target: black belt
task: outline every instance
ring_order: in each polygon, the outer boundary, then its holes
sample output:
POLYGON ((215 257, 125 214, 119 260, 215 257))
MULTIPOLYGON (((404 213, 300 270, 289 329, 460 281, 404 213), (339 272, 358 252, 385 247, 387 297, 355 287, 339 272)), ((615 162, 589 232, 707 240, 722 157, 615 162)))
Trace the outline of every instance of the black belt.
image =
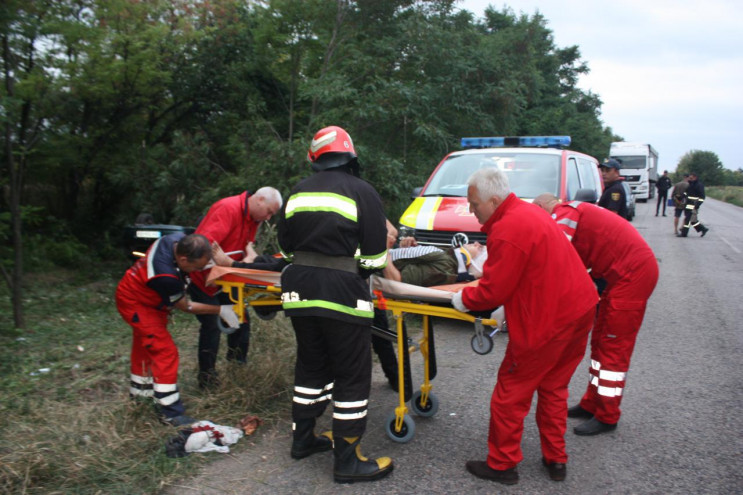
POLYGON ((352 273, 358 274, 358 267, 356 259, 352 257, 330 256, 314 252, 296 251, 293 257, 293 264, 298 265, 340 270, 352 273))

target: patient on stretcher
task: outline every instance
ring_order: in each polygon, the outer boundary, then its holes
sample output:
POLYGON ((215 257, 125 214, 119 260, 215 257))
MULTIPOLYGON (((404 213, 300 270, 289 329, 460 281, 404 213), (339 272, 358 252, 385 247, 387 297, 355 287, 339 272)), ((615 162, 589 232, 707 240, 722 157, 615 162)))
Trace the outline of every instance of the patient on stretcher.
POLYGON ((388 250, 388 265, 383 271, 383 276, 388 279, 425 287, 472 281, 482 276, 482 267, 487 257, 487 251, 484 246, 477 242, 464 245, 460 247, 443 249, 433 246, 418 245, 414 240, 400 243, 407 246, 388 250))

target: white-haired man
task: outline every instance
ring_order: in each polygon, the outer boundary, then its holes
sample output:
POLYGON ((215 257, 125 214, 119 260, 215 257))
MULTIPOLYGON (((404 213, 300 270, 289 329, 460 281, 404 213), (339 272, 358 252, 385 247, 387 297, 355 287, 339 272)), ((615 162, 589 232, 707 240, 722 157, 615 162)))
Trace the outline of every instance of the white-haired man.
POLYGON ((536 418, 540 433, 543 461, 552 480, 559 481, 565 479, 567 457, 564 437, 567 424, 568 383, 583 356, 598 299, 594 286, 577 254, 561 231, 546 212, 536 206, 521 200, 511 193, 505 174, 495 167, 477 170, 468 180, 468 199, 470 207, 487 235, 488 257, 478 286, 465 288, 453 297, 453 306, 461 311, 484 311, 503 305, 508 316, 509 340, 492 396, 487 459, 483 461, 468 461, 465 468, 477 477, 506 484, 518 483, 517 465, 523 458, 520 446, 524 419, 528 413, 534 393, 538 395, 536 418))
MULTIPOLYGON (((212 243, 216 242, 227 253, 245 253, 246 261, 252 261, 256 254, 252 248, 258 228, 263 221, 267 221, 280 210, 283 202, 279 191, 271 187, 262 187, 252 194, 248 191, 222 199, 213 204, 196 229, 196 233, 204 235, 212 243)), ((218 381, 216 369, 216 363, 221 333, 215 315, 197 315, 200 325, 198 352, 199 371, 198 382, 200 387, 205 388, 216 385, 218 381)), ((250 333, 250 324, 247 320, 233 333, 227 337, 227 359, 241 363, 246 362, 248 353, 250 333)), ((192 283, 189 287, 189 294, 194 301, 209 304, 219 304, 218 287, 206 287, 209 269, 191 274, 192 283)), ((222 295, 222 304, 231 303, 222 295)))

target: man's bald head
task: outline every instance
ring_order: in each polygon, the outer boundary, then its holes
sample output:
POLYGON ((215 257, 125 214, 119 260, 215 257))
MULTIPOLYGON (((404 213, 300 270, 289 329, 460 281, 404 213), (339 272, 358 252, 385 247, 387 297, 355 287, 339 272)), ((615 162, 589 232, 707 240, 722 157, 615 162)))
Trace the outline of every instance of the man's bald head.
POLYGON ((540 207, 546 211, 551 214, 555 206, 561 202, 554 194, 548 193, 543 193, 535 198, 532 203, 540 207))

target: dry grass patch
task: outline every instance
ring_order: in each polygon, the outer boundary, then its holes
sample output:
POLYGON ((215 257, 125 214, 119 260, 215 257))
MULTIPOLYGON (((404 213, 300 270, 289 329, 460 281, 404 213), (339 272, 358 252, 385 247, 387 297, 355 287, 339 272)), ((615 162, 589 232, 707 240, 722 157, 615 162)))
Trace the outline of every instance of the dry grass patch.
MULTIPOLYGON (((155 493, 162 485, 192 474, 195 467, 219 454, 194 455, 179 459, 167 458, 163 442, 175 433, 171 427, 160 424, 154 405, 128 399, 129 354, 131 331, 116 312, 112 293, 126 266, 96 267, 83 274, 64 271, 46 273, 41 277, 29 276, 30 283, 24 296, 28 327, 24 332, 13 328, 9 294, 0 288, 0 386, 0 493, 86 494, 155 493)), ((249 364, 241 366, 225 363, 223 350, 218 364, 222 382, 218 389, 203 393, 196 385, 198 325, 194 317, 179 313, 170 329, 179 347, 181 359, 179 383, 189 416, 233 426, 246 414, 258 415, 269 425, 289 415, 294 356, 294 337, 288 320, 280 316, 269 322, 253 317, 249 364)))

